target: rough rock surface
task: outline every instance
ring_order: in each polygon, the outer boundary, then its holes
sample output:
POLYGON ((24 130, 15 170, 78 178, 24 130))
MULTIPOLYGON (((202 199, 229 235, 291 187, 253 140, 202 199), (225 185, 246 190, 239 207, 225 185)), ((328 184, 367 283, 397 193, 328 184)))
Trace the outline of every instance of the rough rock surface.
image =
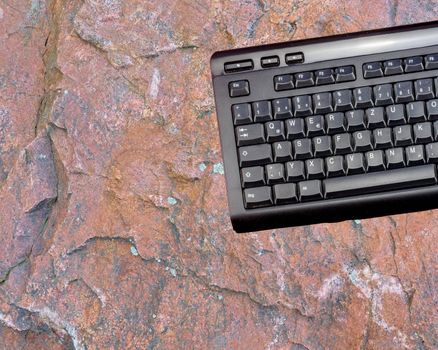
POLYGON ((374 1, 344 0, 311 1, 73 0, 1 0, 0 5, 0 271, 0 349, 420 349, 438 349, 438 211, 238 235, 232 231, 228 218, 224 177, 209 72, 209 58, 213 51, 234 47, 354 31, 438 19, 437 1, 374 1))

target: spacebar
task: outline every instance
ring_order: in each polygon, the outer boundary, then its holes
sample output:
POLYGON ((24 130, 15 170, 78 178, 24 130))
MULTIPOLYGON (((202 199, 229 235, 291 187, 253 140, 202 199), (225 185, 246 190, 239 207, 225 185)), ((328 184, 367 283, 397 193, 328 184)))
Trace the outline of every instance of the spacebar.
POLYGON ((340 177, 328 179, 324 181, 325 193, 326 198, 336 198, 364 194, 400 189, 437 184, 437 179, 434 165, 424 165, 418 166, 365 174, 340 177))

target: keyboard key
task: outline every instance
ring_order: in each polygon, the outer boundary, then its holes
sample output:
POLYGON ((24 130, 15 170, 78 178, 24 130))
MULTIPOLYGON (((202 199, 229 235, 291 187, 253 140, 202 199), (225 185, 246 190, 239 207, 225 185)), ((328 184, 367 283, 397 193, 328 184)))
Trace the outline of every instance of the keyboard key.
POLYGON ((347 130, 350 132, 365 129, 364 111, 362 110, 355 110, 344 113, 346 117, 347 123, 347 130))
POLYGON ((331 138, 330 136, 319 136, 321 137, 316 137, 313 139, 313 143, 314 153, 315 157, 320 157, 332 155, 332 151, 331 138))
POLYGON ((403 82, 399 82, 394 85, 395 98, 395 102, 398 103, 404 103, 414 101, 413 89, 413 85, 411 81, 407 81, 403 82))
POLYGON ((307 95, 305 96, 299 96, 293 97, 293 107, 295 112, 295 116, 298 117, 308 116, 313 114, 311 97, 307 95))
POLYGON ((304 138, 306 134, 305 127, 304 119, 300 118, 291 118, 293 119, 288 119, 286 122, 286 128, 287 138, 290 139, 295 139, 304 138))
POLYGON ((433 124, 434 134, 434 138, 437 142, 438 140, 438 120, 436 122, 435 120, 433 124))
POLYGON ((265 57, 261 58, 261 66, 264 68, 275 67, 280 65, 280 60, 278 56, 271 56, 269 57, 265 57))
POLYGON ((285 75, 274 76, 274 87, 276 91, 279 91, 290 90, 294 88, 293 77, 290 73, 285 75))
POLYGON ((407 104, 406 108, 408 120, 409 123, 421 122, 426 120, 426 114, 424 104, 424 102, 420 101, 419 101, 407 104))
POLYGON ((438 142, 434 142, 436 143, 431 143, 427 145, 426 146, 426 161, 429 163, 438 163, 438 142))
POLYGON ((229 82, 229 91, 230 97, 237 97, 246 96, 250 94, 250 86, 248 81, 247 80, 243 80, 239 81, 229 82))
POLYGON ((392 104, 394 103, 393 94, 393 89, 391 84, 382 84, 384 85, 379 85, 375 86, 373 90, 375 99, 375 106, 383 106, 387 105, 392 104))
POLYGON ((273 187, 274 193, 274 200, 276 205, 287 204, 295 203, 298 202, 298 197, 297 192, 296 185, 292 183, 287 183, 285 184, 278 184, 273 187))
POLYGON ((309 139, 302 139, 298 140, 294 140, 293 143, 293 147, 294 153, 293 158, 298 160, 300 159, 304 159, 311 158, 312 156, 312 147, 311 140, 309 139))
POLYGON ((332 96, 331 93, 326 92, 328 93, 322 93, 314 94, 313 97, 313 101, 314 109, 315 114, 323 114, 333 112, 332 100, 332 96))
POLYGON ((426 160, 425 157, 424 150, 424 146, 422 145, 414 145, 405 148, 406 158, 407 165, 410 166, 420 165, 424 164, 426 160))
POLYGON ((404 152, 403 148, 395 148, 393 149, 387 149, 385 152, 386 163, 387 169, 393 169, 400 168, 405 166, 404 153, 404 152))
POLYGON ((420 56, 415 56, 417 57, 413 57, 407 58, 404 60, 405 70, 406 73, 415 72, 424 70, 423 61, 422 57, 420 56))
POLYGON ((314 86, 315 84, 315 82, 313 72, 303 72, 295 74, 295 80, 296 88, 301 88, 305 87, 314 86))
POLYGON ((388 126, 392 126, 401 125, 406 123, 405 113, 405 109, 404 105, 400 104, 396 105, 388 106, 386 108, 387 122, 388 126))
POLYGON ((240 167, 248 167, 258 165, 264 165, 273 162, 272 155, 271 145, 267 144, 263 144, 259 145, 240 147, 239 150, 240 167))
POLYGON ((404 146, 411 145, 413 141, 412 136, 412 129, 410 125, 402 125, 393 128, 395 146, 404 146))
POLYGON ((353 90, 354 100, 354 105, 355 109, 366 108, 373 107, 374 103, 372 97, 372 88, 370 87, 360 87, 362 88, 357 88, 353 90))
POLYGON ((261 186, 265 185, 265 178, 264 171, 263 167, 259 166, 255 167, 249 167, 241 169, 241 173, 242 183, 244 188, 261 186))
POLYGON ((390 128, 379 128, 381 129, 376 129, 373 131, 374 149, 383 149, 388 148, 393 146, 392 139, 392 129, 390 128))
POLYGON ((264 129, 262 124, 250 124, 248 125, 236 127, 235 132, 236 132, 237 144, 239 146, 243 146, 261 143, 265 143, 264 129))
POLYGON ((330 157, 326 158, 326 162, 327 176, 330 177, 341 176, 345 175, 344 159, 343 156, 333 156, 335 157, 330 157))
POLYGON ((324 129, 325 125, 324 124, 324 120, 323 116, 319 115, 315 116, 309 117, 306 118, 307 134, 308 137, 312 137, 322 135, 324 134, 324 129))
POLYGON ((374 108, 370 108, 366 110, 366 114, 367 128, 371 129, 385 127, 385 123, 384 112, 383 107, 376 107, 374 108))
POLYGON ((333 137, 334 143, 334 152, 336 155, 345 154, 353 151, 351 143, 351 135, 347 133, 343 133, 345 134, 338 134, 333 137))
POLYGON ((363 154, 361 153, 353 153, 345 156, 347 167, 347 175, 359 174, 365 172, 365 167, 363 154))
POLYGON ((226 63, 225 62, 224 69, 227 74, 228 73, 239 72, 241 71, 252 70, 254 66, 252 60, 247 60, 243 61, 226 63))
POLYGON ((353 135, 354 145, 354 152, 359 152, 368 151, 373 149, 371 139, 371 131, 369 130, 362 130, 364 131, 359 131, 354 133, 353 135))
POLYGON ((299 52, 300 53, 292 53, 286 54, 285 58, 286 64, 290 65, 291 64, 301 63, 304 62, 304 54, 299 52))
POLYGON ((340 67, 336 68, 335 72, 336 76, 336 82, 343 82, 352 81, 356 80, 355 71, 353 66, 343 66, 345 67, 340 67))
POLYGON ((307 181, 301 182, 299 184, 299 191, 300 201, 308 201, 322 199, 323 197, 321 182, 320 180, 309 180, 311 181, 307 181))
POLYGON ((285 140, 284 123, 281 121, 274 121, 266 123, 265 122, 266 137, 268 142, 282 141, 285 140))
POLYGON ((252 122, 252 113, 250 104, 246 103, 242 103, 244 104, 237 104, 232 106, 232 113, 233 117, 234 125, 238 125, 250 123, 252 122))
POLYGON ((384 62, 384 74, 387 75, 391 75, 402 74, 403 72, 402 60, 400 59, 393 59, 384 62))
MULTIPOLYGON (((436 54, 431 54, 426 56, 425 59, 426 69, 430 70, 431 69, 438 69, 438 53, 436 54)), ((438 94, 438 91, 437 92, 438 94)))
POLYGON ((383 76, 383 72, 381 63, 379 62, 370 62, 372 63, 367 63, 363 65, 363 70, 364 78, 367 79, 371 78, 382 77, 383 76))
POLYGON ((277 142, 273 144, 274 162, 285 162, 291 160, 292 160, 292 146, 290 142, 288 141, 285 141, 281 142, 277 142))
POLYGON ((324 160, 321 158, 314 158, 316 159, 312 159, 306 160, 306 164, 307 176, 309 180, 316 179, 321 179, 325 178, 324 160))
POLYGON ((327 133, 329 134, 340 133, 346 131, 344 113, 340 112, 336 113, 329 114, 325 116, 325 120, 327 128, 327 133))
POLYGON ((293 117, 291 102, 292 101, 288 98, 280 98, 282 99, 277 99, 273 101, 274 117, 274 119, 285 119, 293 117))
POLYGON ((371 173, 370 174, 339 178, 328 179, 324 181, 326 198, 337 198, 379 192, 383 190, 396 190, 420 186, 431 185, 436 184, 435 165, 425 165, 416 167, 371 173))
POLYGON ((270 185, 278 183, 281 183, 285 181, 284 170, 284 165, 282 164, 269 164, 271 165, 266 165, 266 171, 267 183, 270 185))
POLYGON ((334 105, 334 110, 337 111, 344 111, 353 109, 352 94, 351 90, 341 90, 333 93, 333 98, 335 106, 334 105))
POLYGON ((266 186, 262 187, 258 187, 244 190, 245 207, 248 209, 250 208, 254 208, 270 206, 273 204, 272 196, 271 191, 271 187, 266 186))
POLYGON ((271 105, 270 101, 260 101, 252 103, 252 107, 254 118, 254 122, 263 122, 272 120, 272 112, 271 105))
POLYGON ((302 161, 291 161, 293 162, 289 162, 286 164, 287 180, 289 182, 294 182, 301 181, 306 179, 305 168, 304 162, 302 161))
POLYGON ((432 79, 423 79, 415 81, 415 99, 418 100, 426 100, 431 99, 435 97, 433 87, 433 83, 432 79))
POLYGON ((434 120, 438 119, 438 99, 436 99, 427 102, 427 112, 428 120, 434 120))
POLYGON ((368 172, 382 171, 385 170, 384 160, 383 155, 383 151, 379 150, 375 150, 377 151, 371 151, 366 153, 365 156, 367 165, 366 170, 368 172))
POLYGON ((331 84, 335 82, 335 79, 333 69, 324 69, 320 70, 317 70, 315 73, 316 81, 316 85, 320 85, 331 84))

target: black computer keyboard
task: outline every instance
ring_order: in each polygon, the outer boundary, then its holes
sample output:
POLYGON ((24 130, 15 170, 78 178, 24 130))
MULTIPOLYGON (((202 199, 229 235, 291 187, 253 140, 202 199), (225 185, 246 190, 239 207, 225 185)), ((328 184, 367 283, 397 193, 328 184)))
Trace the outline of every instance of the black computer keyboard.
POLYGON ((438 207, 437 165, 438 161, 438 21, 429 23, 315 39, 218 52, 213 55, 211 65, 227 184, 230 214, 234 229, 238 232, 378 216, 429 209, 438 207))

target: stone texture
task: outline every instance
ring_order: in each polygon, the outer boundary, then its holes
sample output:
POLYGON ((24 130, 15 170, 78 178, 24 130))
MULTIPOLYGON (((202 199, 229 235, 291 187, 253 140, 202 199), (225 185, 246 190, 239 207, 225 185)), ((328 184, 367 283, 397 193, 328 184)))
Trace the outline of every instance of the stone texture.
POLYGON ((437 1, 251 1, 220 1, 21 0, 0 2, 1 51, 0 62, 0 349, 425 349, 438 349, 438 278, 437 211, 237 235, 232 230, 228 218, 225 186, 209 71, 209 57, 214 51, 234 47, 355 31, 435 19, 438 15, 437 1))

